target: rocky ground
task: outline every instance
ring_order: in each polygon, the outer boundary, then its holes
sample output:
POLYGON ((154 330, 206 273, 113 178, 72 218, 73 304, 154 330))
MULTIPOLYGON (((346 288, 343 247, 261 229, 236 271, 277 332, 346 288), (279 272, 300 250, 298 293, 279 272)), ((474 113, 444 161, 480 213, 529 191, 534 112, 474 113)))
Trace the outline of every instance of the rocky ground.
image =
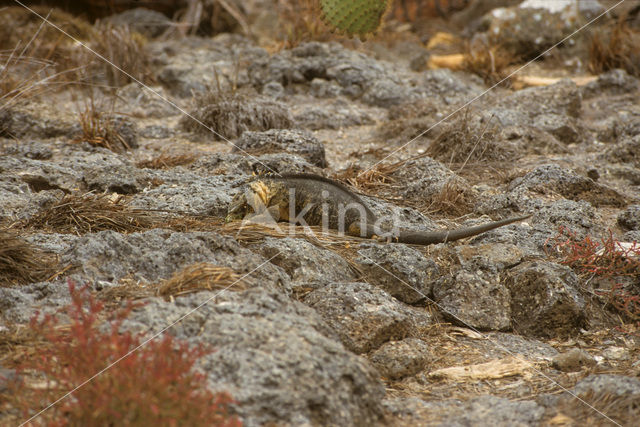
MULTIPOLYGON (((53 311, 69 301, 67 279, 87 285, 102 299, 117 305, 131 298, 146 302, 123 325, 130 330, 156 332, 208 299, 208 303, 167 331, 190 344, 210 343, 217 350, 200 361, 212 390, 228 390, 237 402, 235 409, 246 425, 575 425, 631 425, 640 412, 640 356, 637 325, 640 282, 637 245, 622 256, 614 243, 640 240, 640 82, 632 67, 591 73, 584 57, 586 38, 562 46, 496 88, 493 84, 611 4, 595 2, 574 13, 512 7, 471 19, 467 8, 450 19, 469 23, 459 35, 509 46, 523 61, 485 73, 433 67, 434 56, 455 49, 455 43, 429 43, 397 29, 390 42, 381 35, 366 42, 309 41, 277 48, 236 32, 209 36, 164 37, 137 27, 146 39, 142 52, 149 63, 136 82, 93 64, 86 84, 58 84, 0 99, 0 226, 56 262, 59 274, 3 282, 0 288, 0 332, 6 334, 27 323, 36 310, 53 311), (396 212, 406 226, 419 229, 463 226, 530 212, 532 218, 464 241, 425 247, 381 243, 331 234, 223 224, 227 205, 248 176, 268 172, 311 172, 338 179, 361 193, 376 213, 396 212), (159 283, 202 261, 231 270, 245 286, 224 290, 202 290, 171 298, 152 296, 159 283), (588 238, 605 249, 599 255, 571 252, 588 238), (535 86, 517 76, 537 79, 535 86), (521 32, 504 34, 513 25, 521 32)), ((138 24, 157 15, 139 10, 135 17, 119 15, 112 22, 138 24)), ((11 371, 12 346, 1 346, 0 369, 11 371)), ((29 79, 30 64, 21 63, 11 70, 11 77, 29 79)), ((618 15, 610 12, 594 29, 614 25, 618 15)), ((629 21, 629 39, 640 30, 637 18, 629 21)), ((168 19, 149 28, 172 28, 168 19)))

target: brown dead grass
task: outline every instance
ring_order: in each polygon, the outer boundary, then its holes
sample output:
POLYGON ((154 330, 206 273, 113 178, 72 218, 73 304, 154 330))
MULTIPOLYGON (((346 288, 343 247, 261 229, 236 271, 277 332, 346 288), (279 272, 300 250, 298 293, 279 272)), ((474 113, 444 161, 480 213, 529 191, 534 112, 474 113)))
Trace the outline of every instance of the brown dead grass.
POLYGON ((283 104, 250 92, 223 89, 219 87, 213 87, 204 92, 195 96, 193 101, 195 108, 190 112, 190 116, 185 116, 180 120, 179 124, 182 129, 215 138, 237 138, 245 131, 259 131, 288 128, 293 125, 293 120, 289 111, 283 104))
POLYGON ((450 179, 442 188, 442 189, 421 206, 415 206, 420 211, 428 215, 433 215, 440 214, 456 216, 457 217, 471 213, 474 206, 474 199, 465 186, 461 185, 459 179, 450 179))
POLYGON ((246 284, 242 276, 229 267, 219 266, 204 262, 190 265, 177 272, 170 278, 158 284, 156 288, 156 294, 168 298, 182 295, 203 290, 219 290, 223 289, 235 291, 240 291, 246 289, 246 284))
POLYGON ((147 40, 143 35, 132 31, 126 26, 115 26, 109 23, 99 22, 95 26, 96 35, 90 40, 89 47, 106 59, 106 61, 98 57, 92 52, 84 48, 77 50, 74 60, 79 64, 87 66, 80 79, 93 82, 103 80, 109 85, 118 87, 123 86, 135 80, 152 85, 155 81, 151 64, 151 58, 146 49, 147 40), (118 69, 125 70, 126 74, 118 69))
POLYGON ((362 169, 352 164, 344 170, 334 174, 332 178, 347 184, 354 188, 356 191, 365 193, 369 195, 376 195, 384 198, 385 189, 396 183, 395 178, 391 175, 401 166, 401 162, 391 164, 387 163, 378 163, 372 168, 363 172, 362 169))
POLYGON ((168 169, 177 166, 191 164, 197 159, 197 156, 193 154, 171 154, 163 153, 151 159, 137 162, 136 165, 139 168, 162 169, 168 169))
MULTIPOLYGON (((114 65, 124 70, 133 77, 145 83, 154 83, 154 78, 150 57, 145 48, 146 38, 124 26, 115 26, 105 23, 98 23, 94 26, 84 19, 76 17, 60 10, 47 7, 31 6, 37 13, 69 34, 70 37, 45 22, 39 17, 23 7, 17 6, 0 9, 0 53, 16 52, 18 57, 22 58, 22 67, 13 67, 14 80, 18 82, 23 81, 29 76, 37 75, 37 79, 47 79, 48 91, 57 85, 73 83, 107 84, 113 86, 121 86, 132 81, 132 78, 116 69, 114 65), (75 38, 108 60, 100 59, 97 55, 74 41, 71 37, 75 38), (40 66, 35 74, 32 69, 34 62, 40 66)), ((7 80, 1 86, 5 86, 4 92, 11 81, 7 80)))
POLYGON ((163 218, 148 211, 129 208, 122 198, 113 199, 108 195, 97 195, 89 193, 81 195, 66 195, 58 202, 43 209, 27 220, 21 221, 13 225, 14 228, 80 235, 105 230, 111 230, 124 233, 129 233, 154 228, 163 223, 163 218))
POLYGON ((589 47, 589 68, 591 72, 598 74, 612 69, 619 68, 625 69, 628 73, 637 77, 640 76, 640 51, 637 46, 640 46, 640 32, 629 27, 625 21, 627 16, 622 16, 614 25, 606 27, 594 32, 591 39, 591 43, 589 47))
POLYGON ((118 153, 134 148, 127 138, 122 134, 121 129, 112 114, 106 113, 100 104, 91 97, 85 105, 83 110, 78 113, 82 133, 73 140, 74 143, 86 142, 93 146, 102 147, 118 153))
POLYGON ((12 232, 2 230, 0 233, 0 286, 9 286, 18 285, 50 280, 56 277, 59 269, 57 256, 45 252, 28 243, 12 232))
POLYGON ((425 154, 448 165, 459 163, 463 165, 471 161, 504 161, 513 158, 515 152, 503 142, 496 141, 499 130, 497 124, 489 122, 482 125, 475 124, 468 109, 464 114, 459 116, 453 121, 444 125, 437 137, 428 147, 425 154))

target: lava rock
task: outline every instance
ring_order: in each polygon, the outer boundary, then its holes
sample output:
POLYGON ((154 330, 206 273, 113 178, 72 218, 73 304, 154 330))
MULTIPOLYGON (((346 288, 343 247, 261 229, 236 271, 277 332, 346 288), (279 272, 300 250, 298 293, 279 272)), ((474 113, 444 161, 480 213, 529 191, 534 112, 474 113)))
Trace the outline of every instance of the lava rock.
POLYGON ((511 317, 510 296, 509 291, 500 280, 499 275, 482 272, 470 272, 460 269, 451 276, 445 276, 436 282, 433 288, 434 299, 445 317, 458 324, 484 330, 504 330, 509 328, 511 324, 510 317, 511 317))
POLYGON ((391 341, 386 343, 369 355, 370 360, 382 376, 392 380, 414 375, 423 370, 426 366, 434 357, 433 353, 427 343, 417 338, 405 338, 404 340, 398 341, 391 341))
POLYGON ((414 304, 430 296, 433 284, 440 274, 437 264, 433 261, 424 257, 420 252, 408 246, 401 244, 386 244, 364 243, 358 247, 358 256, 355 261, 364 274, 368 282, 384 290, 397 299, 408 304, 414 304))
POLYGON ((579 371, 586 366, 593 366, 596 364, 596 360, 588 353, 582 349, 574 348, 566 352, 559 354, 552 359, 552 366, 557 369, 566 372, 574 372, 579 371))
MULTIPOLYGON (((301 284, 312 282, 327 284, 333 282, 355 279, 356 275, 347 262, 333 251, 315 246, 306 240, 288 237, 279 239, 267 237, 264 241, 259 244, 252 246, 252 250, 271 260, 271 263, 280 267, 291 277, 292 281, 301 284)), ((289 227, 286 223, 281 227, 289 227)))
POLYGON ((617 216, 617 221, 619 225, 629 230, 640 230, 640 205, 629 205, 626 210, 617 216))
POLYGON ((579 279, 570 268, 550 262, 532 261, 521 264, 508 272, 505 283, 511 293, 511 314, 514 329, 520 333, 544 337, 559 336, 569 336, 579 330, 585 324, 585 302, 579 291, 579 279))
POLYGON ((153 331, 160 330, 196 308, 195 312, 171 327, 168 332, 192 345, 209 345, 215 350, 198 361, 198 367, 205 373, 212 391, 229 391, 237 405, 233 406, 246 426, 258 426, 271 423, 297 425, 368 425, 377 423, 382 415, 381 400, 385 393, 376 371, 363 359, 346 350, 327 326, 313 311, 281 294, 267 292, 262 289, 254 289, 239 293, 222 293, 202 292, 178 298, 175 302, 165 302, 159 299, 149 299, 143 307, 135 310, 123 324, 123 328, 135 331, 153 331), (215 295, 216 299, 201 304, 215 295))
POLYGON ((323 168, 327 167, 324 145, 308 131, 292 130, 277 130, 273 129, 263 132, 254 132, 248 131, 244 132, 233 147, 232 152, 248 152, 252 153, 283 152, 298 155, 317 167, 323 168))
POLYGON ((77 266, 78 272, 81 276, 94 281, 116 282, 126 276, 145 282, 152 282, 166 278, 182 268, 198 262, 207 262, 217 265, 229 267, 240 274, 251 273, 247 279, 248 283, 268 289, 281 289, 289 287, 289 277, 279 268, 271 264, 264 264, 265 260, 260 256, 242 247, 232 238, 212 232, 204 232, 182 233, 159 229, 155 229, 146 232, 124 235, 111 231, 107 231, 86 235, 74 242, 69 250, 62 258, 62 262, 77 266))
POLYGON ((308 294, 303 298, 303 302, 317 311, 320 315, 336 332, 345 346, 357 354, 365 353, 378 348, 387 341, 401 339, 410 333, 416 323, 430 324, 430 317, 426 312, 406 306, 396 300, 384 291, 365 283, 353 282, 355 283, 334 283, 313 291, 308 294))

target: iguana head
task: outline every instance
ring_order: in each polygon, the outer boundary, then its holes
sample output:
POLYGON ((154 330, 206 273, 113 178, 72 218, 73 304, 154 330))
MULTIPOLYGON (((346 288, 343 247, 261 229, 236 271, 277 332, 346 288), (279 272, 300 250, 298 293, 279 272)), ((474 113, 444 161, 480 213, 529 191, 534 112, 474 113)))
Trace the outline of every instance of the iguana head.
POLYGON ((271 196, 269 187, 263 181, 253 181, 244 190, 235 195, 228 207, 226 219, 226 222, 243 219, 250 215, 261 214, 268 208, 271 196))

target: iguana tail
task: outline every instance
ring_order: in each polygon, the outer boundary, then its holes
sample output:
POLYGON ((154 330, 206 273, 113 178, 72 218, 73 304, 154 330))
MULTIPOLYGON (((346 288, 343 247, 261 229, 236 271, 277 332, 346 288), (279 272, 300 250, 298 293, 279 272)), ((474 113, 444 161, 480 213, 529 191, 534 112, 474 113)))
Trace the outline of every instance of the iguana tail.
MULTIPOLYGON (((478 235, 487 231, 520 221, 530 217, 531 215, 514 217, 481 225, 451 230, 443 230, 428 232, 406 230, 402 230, 396 235, 392 237, 392 241, 402 243, 421 245, 428 245, 440 243, 444 243, 478 235)), ((367 237, 373 237, 375 234, 371 227, 367 227, 367 237)))

